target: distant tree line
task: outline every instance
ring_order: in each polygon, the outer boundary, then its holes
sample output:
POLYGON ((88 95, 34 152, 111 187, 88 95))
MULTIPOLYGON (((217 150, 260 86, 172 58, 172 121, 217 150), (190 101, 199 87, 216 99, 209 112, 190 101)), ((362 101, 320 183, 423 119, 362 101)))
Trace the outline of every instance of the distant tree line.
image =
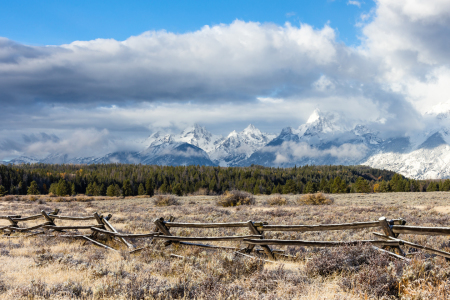
POLYGON ((394 172, 372 168, 365 166, 307 166, 288 168, 275 168, 252 165, 248 167, 167 166, 112 164, 88 165, 67 165, 28 164, 19 166, 9 165, 0 165, 0 195, 10 194, 14 195, 37 194, 74 195, 78 194, 114 196, 154 195, 156 193, 171 193, 179 195, 198 193, 221 194, 226 191, 235 189, 247 191, 256 194, 271 194, 276 193, 287 194, 312 193, 320 191, 327 193, 345 193, 358 192, 362 193, 379 192, 405 192, 450 191, 450 180, 436 181, 414 180, 406 178, 394 172))

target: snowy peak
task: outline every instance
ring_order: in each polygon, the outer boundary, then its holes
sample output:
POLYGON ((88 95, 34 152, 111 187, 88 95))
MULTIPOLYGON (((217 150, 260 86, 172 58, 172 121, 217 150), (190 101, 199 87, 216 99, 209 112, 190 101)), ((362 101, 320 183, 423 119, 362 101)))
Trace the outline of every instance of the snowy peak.
POLYGON ((237 164, 244 159, 248 158, 253 153, 263 147, 275 137, 275 135, 263 133, 257 128, 254 125, 250 124, 242 132, 233 131, 222 141, 210 155, 212 159, 222 166, 228 166, 237 164))
POLYGON ((153 146, 161 145, 161 144, 174 142, 175 138, 171 134, 167 134, 160 131, 157 131, 149 136, 145 141, 144 144, 145 144, 147 148, 153 146))
POLYGON ((261 131, 254 126, 253 124, 249 124, 242 132, 244 134, 261 134, 261 131))
POLYGON ((436 115, 441 113, 445 113, 450 111, 450 100, 449 100, 445 102, 440 102, 432 107, 429 111, 425 112, 425 114, 432 115, 436 115))
POLYGON ((338 132, 346 131, 346 126, 342 125, 341 118, 337 113, 323 112, 318 109, 315 109, 308 119, 306 123, 300 126, 297 131, 298 135, 301 139, 303 137, 305 138, 323 135, 324 134, 330 134, 338 132))
POLYGON ((317 121, 321 118, 321 111, 319 109, 315 109, 308 119, 306 123, 309 124, 311 124, 317 121))
POLYGON ((195 125, 187 128, 181 132, 179 136, 175 137, 177 141, 184 142, 193 145, 202 149, 207 152, 210 152, 215 149, 218 143, 223 139, 222 136, 214 135, 209 132, 206 128, 201 126, 197 124, 193 124, 195 125))

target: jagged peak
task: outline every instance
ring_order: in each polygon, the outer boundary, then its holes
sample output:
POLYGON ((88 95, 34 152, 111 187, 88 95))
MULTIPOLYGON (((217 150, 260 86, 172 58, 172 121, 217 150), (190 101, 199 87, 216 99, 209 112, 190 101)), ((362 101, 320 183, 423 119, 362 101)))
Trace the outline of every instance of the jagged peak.
POLYGON ((284 128, 283 128, 280 134, 281 135, 293 134, 293 130, 292 127, 286 127, 284 128))
POLYGON ((238 136, 238 132, 235 130, 234 130, 227 136, 230 137, 234 137, 238 136))
POLYGON ((309 117, 306 123, 309 124, 313 123, 320 119, 322 116, 322 114, 319 108, 316 108, 309 117))
POLYGON ((243 131, 244 134, 256 134, 254 133, 258 134, 261 134, 261 131, 252 124, 249 124, 243 131))

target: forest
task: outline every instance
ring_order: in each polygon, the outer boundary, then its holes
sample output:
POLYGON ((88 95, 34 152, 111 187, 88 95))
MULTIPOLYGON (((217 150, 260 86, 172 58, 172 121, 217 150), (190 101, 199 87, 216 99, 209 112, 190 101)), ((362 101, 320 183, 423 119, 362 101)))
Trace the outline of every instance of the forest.
POLYGON ((35 194, 52 194, 61 196, 82 194, 96 196, 126 196, 164 194, 171 193, 181 196, 191 194, 220 194, 230 190, 241 190, 257 194, 295 194, 320 192, 329 193, 339 193, 406 192, 450 191, 450 180, 415 180, 406 178, 394 172, 372 168, 365 166, 308 166, 285 168, 264 167, 255 165, 247 167, 168 166, 116 164, 79 165, 24 164, 22 165, 0 165, 0 196, 8 194, 16 195, 35 194))

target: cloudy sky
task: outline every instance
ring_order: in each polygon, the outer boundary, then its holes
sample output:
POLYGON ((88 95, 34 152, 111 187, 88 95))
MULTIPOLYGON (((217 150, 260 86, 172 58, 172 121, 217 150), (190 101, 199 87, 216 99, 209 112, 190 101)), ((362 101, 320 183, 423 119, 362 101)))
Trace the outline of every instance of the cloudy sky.
POLYGON ((40 156, 53 152, 65 152, 74 155, 91 155, 117 149, 134 149, 137 142, 159 128, 177 131, 197 122, 214 133, 226 135, 234 129, 241 130, 251 123, 266 132, 279 133, 283 127, 302 125, 315 108, 342 113, 350 123, 368 123, 386 134, 407 134, 424 126, 423 114, 434 105, 449 100, 450 82, 450 0, 408 0, 344 1, 336 0, 298 1, 126 1, 0 1, 0 160, 7 160, 22 154, 40 156))

